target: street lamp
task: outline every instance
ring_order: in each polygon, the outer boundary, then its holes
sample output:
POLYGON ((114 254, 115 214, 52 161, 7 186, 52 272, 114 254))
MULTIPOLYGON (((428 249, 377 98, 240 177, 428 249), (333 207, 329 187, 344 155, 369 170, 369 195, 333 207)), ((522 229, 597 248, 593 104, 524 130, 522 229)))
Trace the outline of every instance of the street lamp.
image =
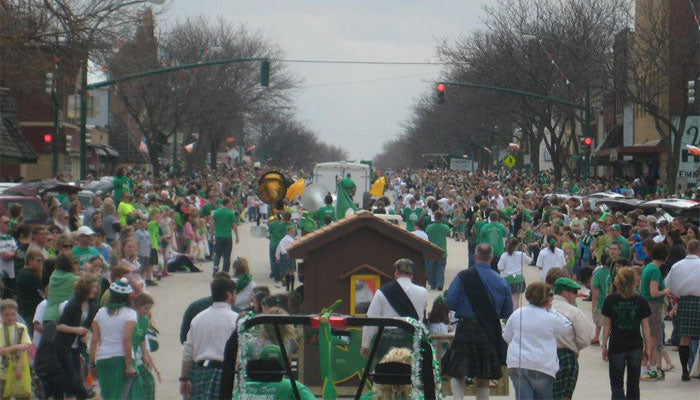
MULTIPOLYGON (((593 143, 593 139, 591 129, 591 113, 592 115, 590 97, 590 82, 586 82, 584 93, 584 123, 583 132, 586 143, 593 143)), ((558 44, 565 48, 570 53, 571 53, 578 63, 582 62, 580 56, 567 45, 563 42, 557 39, 549 38, 538 38, 537 36, 528 34, 522 34, 521 36, 526 42, 537 41, 542 48, 549 54, 546 48, 542 42, 544 39, 558 44)), ((590 159, 592 155, 592 150, 590 150, 588 155, 585 159, 586 163, 584 167, 585 173, 587 176, 590 172, 590 159)), ((570 83, 567 77, 566 81, 567 85, 570 83)), ((555 67, 559 68, 555 61, 555 67)), ((588 149, 593 149, 589 145, 588 149)))
POLYGON ((87 106, 86 102, 87 90, 87 71, 89 59, 89 46, 93 39, 97 29, 107 16, 120 9, 129 6, 138 4, 151 3, 158 5, 163 5, 166 0, 135 0, 119 4, 111 8, 106 10, 104 14, 93 24, 87 36, 85 57, 82 59, 79 98, 80 96, 80 129, 79 133, 80 141, 80 180, 85 180, 87 175, 87 155, 86 132, 87 106))

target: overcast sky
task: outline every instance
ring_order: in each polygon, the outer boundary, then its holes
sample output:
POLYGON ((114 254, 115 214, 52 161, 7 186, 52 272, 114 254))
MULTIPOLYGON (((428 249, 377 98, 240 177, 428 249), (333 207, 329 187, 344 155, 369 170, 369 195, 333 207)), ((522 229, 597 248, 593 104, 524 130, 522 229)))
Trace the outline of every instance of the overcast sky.
MULTIPOLYGON (((262 32, 268 39, 282 45, 289 59, 356 60, 418 62, 435 61, 435 46, 439 38, 446 37, 451 39, 480 25, 481 0, 368 0, 358 1, 320 0, 171 0, 165 19, 174 19, 179 17, 204 15, 213 19, 222 16, 239 23, 244 23, 252 30, 262 32)), ((370 159, 381 150, 382 143, 401 134, 401 125, 410 117, 410 107, 414 99, 433 86, 430 82, 439 78, 440 66, 401 66, 292 64, 290 69, 305 80, 295 99, 298 117, 324 141, 345 148, 352 159, 370 159)))

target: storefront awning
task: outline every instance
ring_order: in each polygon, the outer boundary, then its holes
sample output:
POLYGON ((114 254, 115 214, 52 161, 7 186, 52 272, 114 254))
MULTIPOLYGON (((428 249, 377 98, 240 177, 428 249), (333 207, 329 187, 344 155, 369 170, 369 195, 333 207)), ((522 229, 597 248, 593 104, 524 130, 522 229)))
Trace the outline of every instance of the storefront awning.
POLYGON ((92 148, 95 153, 100 156, 108 158, 115 158, 119 157, 119 153, 113 147, 108 145, 94 144, 89 144, 88 147, 92 148))

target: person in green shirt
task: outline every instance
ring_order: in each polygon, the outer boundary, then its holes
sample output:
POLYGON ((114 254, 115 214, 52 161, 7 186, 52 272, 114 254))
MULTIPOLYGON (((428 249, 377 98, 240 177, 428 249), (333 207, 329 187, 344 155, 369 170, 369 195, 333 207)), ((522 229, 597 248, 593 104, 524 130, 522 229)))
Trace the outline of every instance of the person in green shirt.
POLYGON ((72 253, 78 261, 80 270, 84 269, 86 263, 95 257, 100 257, 99 251, 94 247, 90 246, 90 243, 95 232, 90 228, 86 226, 82 226, 77 231, 77 244, 73 248, 72 253))
POLYGON ((669 253, 668 247, 664 244, 659 244, 655 245, 650 254, 652 261, 643 268, 641 275, 640 290, 640 294, 647 302, 651 311, 649 319, 649 326, 651 341, 649 345, 650 351, 650 356, 647 362, 647 371, 643 371, 641 380, 654 380, 663 379, 665 374, 663 370, 657 371, 656 365, 659 360, 660 354, 658 347, 663 335, 664 325, 664 319, 663 321, 665 296, 671 293, 670 289, 665 288, 665 283, 660 268, 668 257, 669 253))
POLYGON ((612 224, 612 231, 613 243, 619 243, 621 251, 620 257, 626 259, 627 261, 631 261, 632 255, 628 240, 621 234, 621 227, 617 224, 612 224))
POLYGON ((492 268, 497 271, 497 263, 505 249, 505 240, 508 236, 509 233, 507 228, 499 222, 499 213, 493 210, 489 216, 489 222, 480 226, 478 229, 477 244, 486 243, 490 245, 493 249, 493 253, 492 268))
POLYGON ((59 305, 63 302, 70 299, 74 294, 74 289, 75 283, 81 278, 76 274, 78 270, 77 262, 74 265, 74 257, 63 254, 60 254, 56 259, 56 268, 51 275, 49 280, 47 301, 43 317, 43 323, 57 321, 59 317, 59 305))
POLYGON ((438 246, 443 249, 443 257, 437 260, 425 260, 425 264, 428 282, 432 290, 437 290, 442 291, 444 284, 444 274, 446 265, 447 249, 447 243, 446 238, 450 236, 451 230, 449 226, 443 222, 443 214, 440 210, 434 213, 435 221, 429 225, 425 230, 430 242, 438 246))
POLYGON ((281 220, 278 218, 268 224, 269 237, 270 241, 269 246, 269 253, 271 269, 270 276, 275 282, 279 282, 282 278, 277 261, 276 262, 275 254, 278 244, 286 234, 288 227, 295 226, 291 220, 291 212, 285 210, 281 220))
POLYGON ((232 228, 236 236, 235 243, 239 244, 239 236, 236 223, 239 224, 239 217, 231 208, 231 198, 225 198, 221 207, 212 213, 215 227, 215 242, 214 251, 215 253, 213 267, 213 274, 219 271, 219 262, 223 256, 223 271, 228 273, 230 268, 230 261, 232 246, 232 228))
POLYGON ((591 287, 592 299, 592 312, 593 320, 596 326, 595 333, 590 345, 600 345, 599 335, 604 324, 604 319, 601 314, 604 303, 608 293, 609 283, 611 274, 611 270, 609 264, 609 258, 607 254, 603 254, 601 258, 601 268, 597 269, 593 275, 591 287))
POLYGON ((122 195, 122 199, 118 206, 117 210, 122 227, 126 226, 128 221, 127 220, 130 215, 136 211, 136 209, 131 203, 132 197, 130 193, 125 193, 122 195))
POLYGON ((324 199, 325 205, 317 210, 315 217, 316 222, 319 229, 325 226, 325 222, 324 221, 326 216, 330 216, 332 221, 336 221, 336 211, 333 205, 333 199, 331 195, 327 194, 324 199))
POLYGON ((130 193, 134 185, 133 180, 126 175, 126 167, 122 167, 117 170, 113 179, 113 196, 116 206, 122 201, 122 197, 124 193, 130 193))
POLYGON ((402 212, 402 217, 406 225, 407 231, 412 232, 415 228, 415 224, 418 219, 423 215, 424 211, 421 207, 417 207, 415 198, 409 198, 409 206, 404 208, 402 212))

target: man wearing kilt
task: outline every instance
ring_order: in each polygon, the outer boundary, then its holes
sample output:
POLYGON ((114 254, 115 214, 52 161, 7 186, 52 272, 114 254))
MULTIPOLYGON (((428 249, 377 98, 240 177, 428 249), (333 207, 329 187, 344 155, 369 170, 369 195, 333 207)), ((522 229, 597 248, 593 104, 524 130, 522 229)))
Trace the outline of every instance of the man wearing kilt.
POLYGON ((446 301, 459 320, 453 342, 442 360, 442 373, 451 377, 451 388, 454 400, 463 399, 465 387, 465 377, 476 378, 477 399, 489 399, 489 380, 502 378, 502 366, 506 364, 507 348, 503 340, 500 319, 507 319, 513 311, 512 299, 508 283, 496 272, 491 267, 493 256, 493 249, 488 243, 478 244, 475 250, 475 266, 460 272, 450 285, 446 301))
POLYGON ((286 234, 277 246, 275 253, 275 257, 278 267, 279 277, 285 281, 286 289, 288 291, 294 290, 294 274, 296 270, 296 266, 295 259, 288 256, 287 247, 294 242, 296 234, 296 227, 292 225, 287 227, 286 234))
POLYGON ((579 371, 578 356, 580 350, 588 346, 593 335, 593 325, 576 305, 576 298, 581 286, 569 278, 561 277, 554 282, 554 291, 555 295, 552 302, 552 308, 556 315, 560 315, 571 323, 572 329, 565 335, 557 335, 557 354, 559 362, 559 369, 556 375, 553 386, 553 399, 571 399, 576 386, 579 371))
POLYGON ((677 311, 677 316, 679 323, 678 327, 681 338, 678 350, 682 371, 682 381, 690 381, 688 361, 689 361, 691 338, 698 338, 700 334, 700 240, 690 240, 687 246, 688 256, 674 264, 668 274, 665 281, 666 285, 679 300, 677 311))
POLYGON ((217 278, 210 284, 213 303, 210 307, 195 316, 191 323, 190 329, 183 347, 183 357, 180 380, 180 392, 185 399, 198 400, 220 399, 220 385, 223 368, 224 350, 227 341, 236 328, 238 314, 230 308, 235 302, 236 284, 233 280, 225 278, 217 278))

